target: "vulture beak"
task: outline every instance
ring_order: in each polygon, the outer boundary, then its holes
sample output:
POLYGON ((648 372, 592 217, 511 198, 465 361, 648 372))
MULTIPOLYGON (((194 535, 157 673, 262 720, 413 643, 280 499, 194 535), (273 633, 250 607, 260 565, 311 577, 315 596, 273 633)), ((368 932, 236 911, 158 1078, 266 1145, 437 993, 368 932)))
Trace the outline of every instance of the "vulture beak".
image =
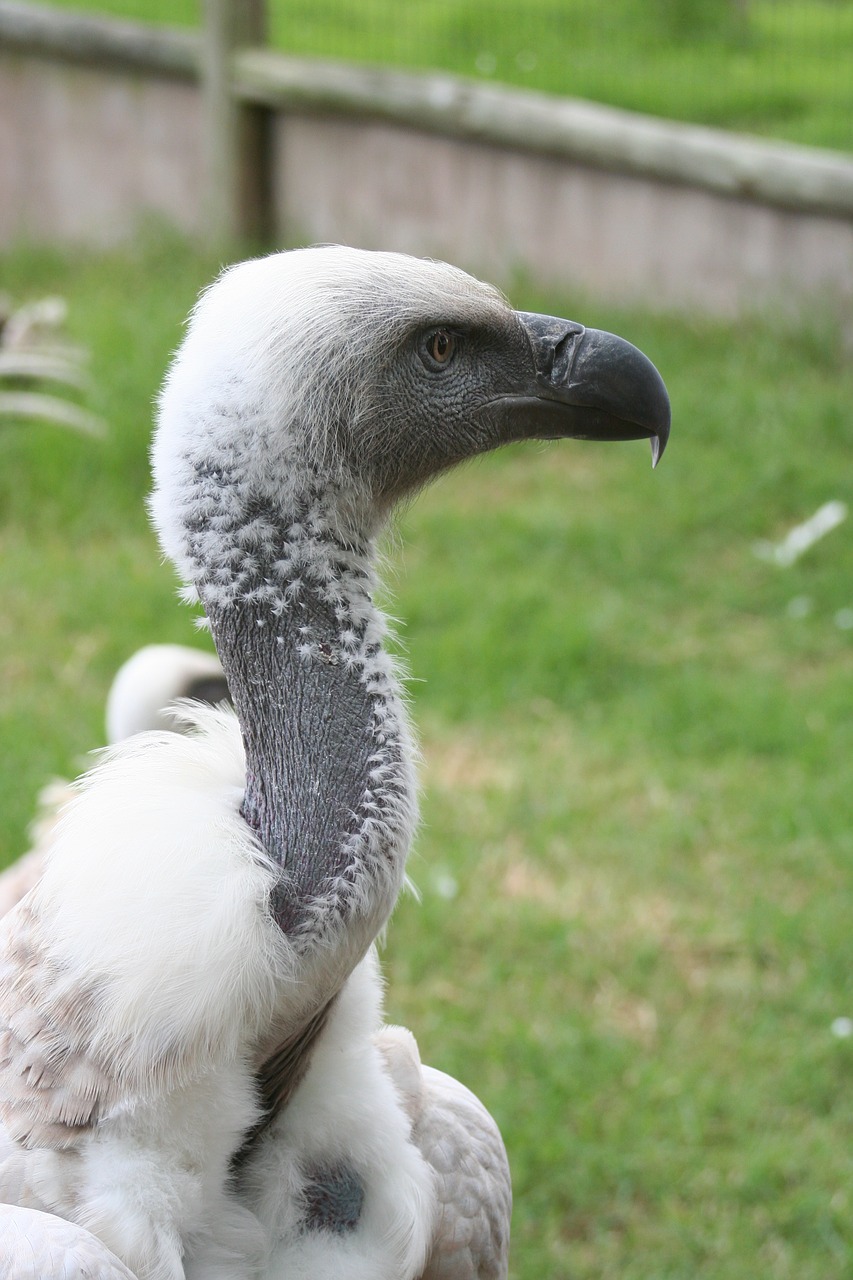
POLYGON ((619 440, 650 438, 654 466, 666 447, 670 426, 670 403, 664 383, 653 363, 633 345, 615 335, 555 317, 519 312, 515 313, 531 346, 535 371, 531 384, 502 402, 513 438, 619 440))

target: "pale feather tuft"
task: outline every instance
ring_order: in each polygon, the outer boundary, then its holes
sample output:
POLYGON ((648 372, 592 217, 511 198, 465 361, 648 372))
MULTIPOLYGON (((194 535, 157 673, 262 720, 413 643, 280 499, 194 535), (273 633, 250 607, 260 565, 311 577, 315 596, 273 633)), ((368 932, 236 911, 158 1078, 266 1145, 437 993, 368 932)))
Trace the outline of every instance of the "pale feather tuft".
POLYGON ((104 751, 97 766, 80 781, 78 795, 62 812, 46 869, 31 901, 46 934, 45 960, 63 976, 54 987, 55 1000, 69 999, 77 984, 98 991, 98 1019, 89 1039, 93 1054, 119 1067, 122 1078, 143 1088, 150 1086, 152 1070, 173 1080, 194 1074, 213 1060, 233 1057, 255 1027, 271 1016, 278 986, 293 972, 287 943, 267 912, 267 900, 276 872, 238 814, 245 784, 243 748, 236 719, 230 712, 186 705, 181 714, 197 729, 191 736, 148 732, 104 751))

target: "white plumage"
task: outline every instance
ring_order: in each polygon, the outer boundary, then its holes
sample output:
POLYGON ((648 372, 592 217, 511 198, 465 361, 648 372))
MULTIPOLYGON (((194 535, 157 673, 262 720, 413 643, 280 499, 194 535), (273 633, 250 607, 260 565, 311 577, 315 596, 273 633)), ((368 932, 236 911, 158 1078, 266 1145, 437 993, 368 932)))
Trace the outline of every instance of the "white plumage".
POLYGON ((142 1280, 321 1280, 469 1280, 506 1275, 510 1195, 504 1149, 491 1118, 467 1090, 421 1066, 412 1040, 381 1026, 381 985, 372 946, 394 906, 417 818, 412 748, 397 673, 383 643, 386 623, 374 603, 376 539, 396 501, 456 462, 523 436, 654 437, 658 454, 668 432, 668 404, 657 373, 634 347, 567 321, 513 312, 496 291, 443 264, 332 247, 272 256, 231 269, 202 297, 163 390, 154 449, 153 521, 191 596, 205 607, 237 711, 188 711, 192 732, 138 734, 106 753, 61 813, 41 880, 3 920, 0 951, 0 1198, 60 1215, 93 1232, 142 1280))
POLYGON ((68 1218, 93 1231, 141 1278, 160 1280, 183 1275, 181 1257, 188 1238, 210 1239, 216 1248, 241 1231, 244 1217, 224 1192, 230 1156, 257 1115, 250 1066, 242 1057, 244 1044, 266 1027, 275 999, 275 980, 288 977, 287 943, 261 908, 271 873, 260 861, 237 811, 243 783, 242 745, 233 717, 208 711, 206 731, 195 738, 164 733, 137 737, 111 750, 64 809, 42 877, 30 894, 2 923, 0 986, 5 1028, 0 1045, 6 1149, 0 1168, 0 1199, 9 1200, 8 1181, 24 1187, 26 1202, 68 1218))
MULTIPOLYGON (((113 745, 138 732, 162 728, 182 733, 187 727, 178 704, 187 698, 217 704, 228 700, 227 688, 220 663, 214 655, 195 648, 174 644, 153 644, 136 651, 118 670, 108 693, 105 716, 106 742, 113 745)), ((40 879, 59 816, 64 806, 74 795, 73 789, 67 781, 57 778, 48 783, 39 794, 37 813, 29 828, 32 848, 0 874, 0 917, 6 914, 40 879)))
POLYGON ((31 1209, 0 1204, 0 1280, 134 1280, 131 1271, 92 1234, 60 1218, 31 1209))

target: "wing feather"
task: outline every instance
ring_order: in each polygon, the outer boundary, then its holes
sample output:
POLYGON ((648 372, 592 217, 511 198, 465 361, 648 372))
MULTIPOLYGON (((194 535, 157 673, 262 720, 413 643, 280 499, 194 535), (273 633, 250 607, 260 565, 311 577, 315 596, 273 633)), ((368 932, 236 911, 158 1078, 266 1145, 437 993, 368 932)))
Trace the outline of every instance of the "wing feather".
POLYGON ((495 1121, 477 1097, 451 1076, 423 1065, 423 1104, 413 1130, 413 1139, 437 1175, 439 1214, 434 1244, 422 1280, 503 1280, 507 1276, 512 1195, 509 1168, 505 1148, 495 1121))
POLYGON ((507 1277, 512 1199, 510 1172, 504 1144, 496 1122, 478 1098, 455 1078, 421 1063, 413 1035, 401 1027, 384 1027, 376 1039, 401 1100, 412 1122, 412 1139, 433 1171, 438 1202, 438 1215, 431 1249, 421 1280, 503 1280, 507 1277))
POLYGON ((115 1103, 119 1095, 115 1077, 86 1050, 98 1002, 83 986, 75 989, 72 1003, 45 945, 44 929, 35 904, 29 897, 5 917, 0 928, 0 1117, 8 1135, 25 1147, 63 1148, 73 1144, 80 1134, 94 1125, 104 1110, 115 1103))

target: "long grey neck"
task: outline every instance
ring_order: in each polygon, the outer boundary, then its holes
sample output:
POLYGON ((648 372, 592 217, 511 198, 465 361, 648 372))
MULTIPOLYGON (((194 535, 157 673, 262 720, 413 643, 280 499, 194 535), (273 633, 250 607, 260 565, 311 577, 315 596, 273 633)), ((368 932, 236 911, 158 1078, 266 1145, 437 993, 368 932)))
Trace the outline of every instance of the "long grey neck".
MULTIPOLYGON (((371 542, 344 544, 331 530, 320 500, 294 518, 277 517, 276 536, 242 563, 238 591, 200 589, 240 723, 246 752, 247 778, 241 812, 280 871, 270 905, 277 922, 299 952, 329 948, 336 933, 346 937, 346 954, 337 957, 342 981, 384 924, 398 893, 415 820, 416 801, 406 721, 390 659, 382 645, 384 620, 373 602, 375 552, 371 542)), ((264 515, 268 533, 272 516, 264 515)))

